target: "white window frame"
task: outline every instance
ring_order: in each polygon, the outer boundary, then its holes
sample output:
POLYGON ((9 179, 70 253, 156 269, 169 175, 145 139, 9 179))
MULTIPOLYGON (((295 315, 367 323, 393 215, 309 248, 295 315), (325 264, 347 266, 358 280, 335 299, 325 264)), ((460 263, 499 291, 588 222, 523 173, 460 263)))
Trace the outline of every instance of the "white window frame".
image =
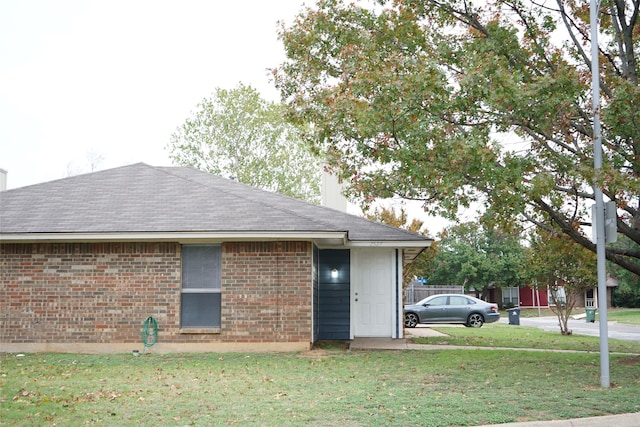
POLYGON ((554 301, 552 295, 554 292, 556 295, 556 300, 562 304, 566 304, 567 301, 566 296, 566 292, 564 286, 557 286, 555 289, 549 288, 549 292, 548 299, 550 305, 554 305, 554 301))
POLYGON ((512 304, 516 307, 520 306, 519 291, 519 287, 506 287, 502 289, 502 302, 505 308, 508 304, 512 304), (515 298, 513 297, 515 292, 515 298), (508 299, 506 298, 508 293, 508 299))

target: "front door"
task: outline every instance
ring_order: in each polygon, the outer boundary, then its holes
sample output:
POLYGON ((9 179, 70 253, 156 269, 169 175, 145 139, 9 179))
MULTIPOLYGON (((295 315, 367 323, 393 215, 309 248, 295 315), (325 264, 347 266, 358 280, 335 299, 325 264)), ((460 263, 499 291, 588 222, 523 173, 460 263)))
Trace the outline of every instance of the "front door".
POLYGON ((319 279, 318 296, 316 304, 318 314, 316 321, 318 333, 315 339, 322 340, 348 340, 350 332, 350 261, 349 250, 324 249, 319 251, 319 279))
POLYGON ((392 337, 392 315, 394 283, 393 278, 393 250, 383 249, 354 249, 352 253, 352 280, 353 333, 354 337, 392 337))

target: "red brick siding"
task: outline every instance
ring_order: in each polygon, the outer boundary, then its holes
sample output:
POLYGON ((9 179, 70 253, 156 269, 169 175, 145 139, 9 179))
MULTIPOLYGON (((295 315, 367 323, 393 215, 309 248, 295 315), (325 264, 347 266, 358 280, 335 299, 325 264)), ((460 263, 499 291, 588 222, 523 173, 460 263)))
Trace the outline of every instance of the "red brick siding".
POLYGON ((69 243, 65 244, 0 244, 0 268, 2 272, 0 292, 3 296, 0 306, 0 341, 18 343, 48 342, 91 343, 126 342, 141 342, 141 323, 149 316, 154 316, 163 324, 179 322, 176 307, 179 303, 180 277, 180 245, 171 243, 69 243))
POLYGON ((312 263, 311 254, 311 244, 307 242, 243 242, 223 244, 222 265, 222 335, 232 337, 234 342, 299 342, 304 341, 311 342, 312 263))
POLYGON ((159 341, 175 343, 224 342, 311 342, 311 244, 307 242, 244 242, 222 244, 222 326, 219 334, 183 334, 180 330, 180 245, 175 243, 77 243, 55 244, 0 244, 0 342, 21 343, 139 343, 142 322, 149 316, 154 316, 159 324, 159 341))

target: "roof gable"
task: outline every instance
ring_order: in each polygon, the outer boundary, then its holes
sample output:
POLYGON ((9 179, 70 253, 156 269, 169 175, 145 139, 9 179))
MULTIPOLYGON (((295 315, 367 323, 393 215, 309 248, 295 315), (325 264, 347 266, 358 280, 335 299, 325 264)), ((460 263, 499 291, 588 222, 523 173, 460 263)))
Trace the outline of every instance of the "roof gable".
POLYGON ((246 185, 188 167, 154 167, 141 163, 82 175, 11 190, 0 193, 0 235, 19 233, 103 233, 252 232, 346 232, 350 241, 401 241, 427 245, 432 241, 421 235, 385 225, 329 208, 315 205, 246 185))

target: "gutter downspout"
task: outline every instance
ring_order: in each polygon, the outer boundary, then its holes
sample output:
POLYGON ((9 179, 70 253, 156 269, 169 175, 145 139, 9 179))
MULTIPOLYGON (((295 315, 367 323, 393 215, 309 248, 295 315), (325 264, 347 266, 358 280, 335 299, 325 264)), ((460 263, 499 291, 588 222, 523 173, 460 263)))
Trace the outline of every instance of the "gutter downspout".
POLYGON ((395 283, 396 305, 395 303, 396 311, 396 330, 395 337, 396 339, 400 338, 399 331, 400 319, 401 321, 399 309, 400 304, 399 295, 399 249, 396 249, 395 254, 395 258, 396 258, 395 262, 396 278, 395 283))

